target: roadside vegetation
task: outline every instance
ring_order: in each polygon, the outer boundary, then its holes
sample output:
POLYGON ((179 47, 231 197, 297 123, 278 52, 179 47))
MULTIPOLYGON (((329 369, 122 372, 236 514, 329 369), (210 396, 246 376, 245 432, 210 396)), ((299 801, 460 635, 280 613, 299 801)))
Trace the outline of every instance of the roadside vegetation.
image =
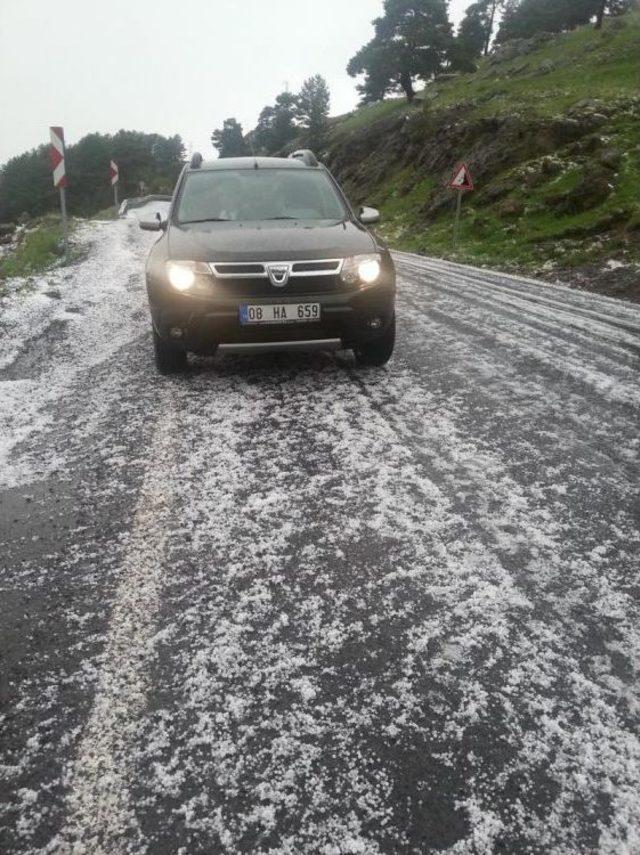
MULTIPOLYGON (((113 192, 108 177, 108 164, 111 159, 117 160, 121 175, 119 187, 122 198, 150 193, 170 193, 183 164, 184 147, 180 136, 166 137, 157 134, 122 130, 113 135, 94 133, 87 135, 66 149, 66 167, 69 180, 67 203, 70 215, 88 217, 112 204, 113 192)), ((21 216, 36 217, 59 210, 58 191, 53 187, 48 145, 44 145, 9 160, 0 170, 0 223, 17 221, 21 216)))
MULTIPOLYGON (((0 258, 0 296, 3 292, 5 280, 14 277, 27 278, 51 268, 75 259, 78 254, 71 246, 68 258, 64 258, 63 236, 60 216, 48 215, 29 223, 17 230, 14 245, 5 248, 4 253, 0 258)), ((74 228, 71 221, 70 229, 74 228)))
POLYGON ((95 213, 90 219, 102 221, 107 220, 114 220, 118 219, 118 209, 114 206, 116 205, 112 205, 100 210, 95 213))
POLYGON ((590 25, 554 35, 541 33, 496 47, 473 72, 442 76, 429 83, 411 104, 398 98, 363 107, 330 123, 323 155, 355 201, 377 205, 383 213, 382 234, 396 247, 470 262, 545 274, 570 276, 607 263, 610 269, 629 268, 624 282, 612 284, 611 293, 639 291, 640 237, 640 92, 640 14, 634 12, 606 20, 601 31, 590 25), (459 249, 452 248, 454 194, 446 187, 455 163, 467 160, 478 189, 464 198, 459 249))

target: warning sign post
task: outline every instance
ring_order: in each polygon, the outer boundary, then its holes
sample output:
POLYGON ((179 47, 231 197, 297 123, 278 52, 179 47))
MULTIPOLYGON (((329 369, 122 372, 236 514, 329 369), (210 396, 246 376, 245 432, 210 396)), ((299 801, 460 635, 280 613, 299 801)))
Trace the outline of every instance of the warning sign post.
POLYGON ((118 194, 119 170, 117 163, 113 160, 111 160, 109 166, 109 176, 110 182, 113 188, 114 194, 114 199, 116 210, 117 210, 119 205, 118 194))
POLYGON ((455 167, 449 186, 457 194, 455 219, 454 223, 453 246, 455 250, 458 244, 463 193, 475 190, 471 174, 467 163, 461 163, 455 167))
POLYGON ((66 188, 68 185, 68 180, 66 174, 64 132, 62 127, 58 126, 50 126, 50 139, 51 143, 50 152, 50 159, 53 177, 53 183, 55 188, 59 189, 65 257, 68 255, 68 233, 66 203, 66 188))

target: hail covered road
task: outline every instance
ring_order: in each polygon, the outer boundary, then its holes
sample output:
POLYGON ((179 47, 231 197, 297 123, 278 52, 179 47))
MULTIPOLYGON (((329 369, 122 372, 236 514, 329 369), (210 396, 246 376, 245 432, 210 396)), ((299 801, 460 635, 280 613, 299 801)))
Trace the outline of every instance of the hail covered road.
POLYGON ((399 253, 399 339, 396 357, 386 369, 357 370, 348 354, 219 358, 195 364, 186 377, 160 378, 152 365, 141 267, 152 237, 123 221, 81 226, 86 259, 6 298, 0 307, 0 847, 2 853, 343 853, 640 852, 640 503, 639 499, 640 309, 613 300, 399 253))

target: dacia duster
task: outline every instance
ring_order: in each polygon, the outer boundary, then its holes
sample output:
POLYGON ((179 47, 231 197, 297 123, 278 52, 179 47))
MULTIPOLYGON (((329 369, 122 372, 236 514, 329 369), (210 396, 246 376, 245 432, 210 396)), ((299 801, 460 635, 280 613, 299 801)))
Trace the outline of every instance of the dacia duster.
POLYGON ((163 232, 149 254, 146 271, 156 365, 161 373, 175 373, 186 367, 187 353, 244 352, 315 349, 353 349, 359 364, 383 365, 391 358, 395 340, 395 270, 389 250, 367 227, 379 221, 378 211, 363 206, 356 214, 330 172, 306 149, 287 158, 245 157, 205 161, 195 153, 178 180, 166 219, 139 223, 142 229, 163 232))

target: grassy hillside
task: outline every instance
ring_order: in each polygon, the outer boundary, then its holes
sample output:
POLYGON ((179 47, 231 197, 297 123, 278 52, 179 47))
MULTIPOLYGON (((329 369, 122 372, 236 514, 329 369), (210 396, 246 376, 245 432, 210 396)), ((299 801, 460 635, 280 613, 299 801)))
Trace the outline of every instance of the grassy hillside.
POLYGON ((505 45, 483 62, 477 72, 431 83, 420 102, 411 106, 401 99, 375 104, 333 121, 324 156, 356 202, 367 201, 381 208, 385 218, 381 231, 394 246, 485 264, 567 277, 584 273, 589 280, 609 262, 600 290, 640 292, 640 179, 640 13, 609 21, 601 33, 588 26, 567 34, 505 45), (459 251, 452 250, 453 194, 445 187, 456 161, 469 161, 478 190, 465 198, 459 251))

